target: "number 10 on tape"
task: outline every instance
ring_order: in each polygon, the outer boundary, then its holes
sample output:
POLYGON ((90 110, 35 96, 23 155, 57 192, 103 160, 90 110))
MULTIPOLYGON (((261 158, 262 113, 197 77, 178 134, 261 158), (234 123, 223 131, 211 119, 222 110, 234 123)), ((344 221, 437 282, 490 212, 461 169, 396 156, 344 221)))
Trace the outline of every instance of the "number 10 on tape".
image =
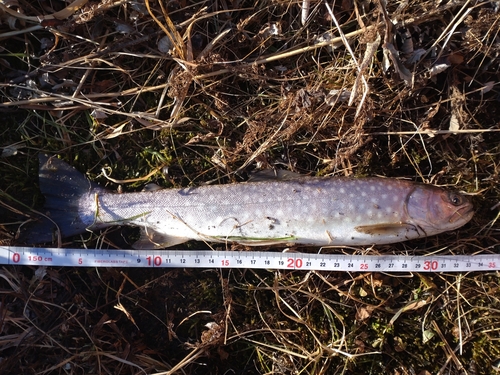
POLYGON ((0 264, 13 265, 23 265, 93 267, 196 268, 240 268, 263 269, 314 270, 360 272, 380 271, 391 272, 444 272, 495 271, 500 269, 500 254, 430 256, 390 255, 371 255, 315 254, 291 252, 236 251, 185 250, 119 250, 101 249, 97 250, 60 248, 39 248, 0 246, 0 264))

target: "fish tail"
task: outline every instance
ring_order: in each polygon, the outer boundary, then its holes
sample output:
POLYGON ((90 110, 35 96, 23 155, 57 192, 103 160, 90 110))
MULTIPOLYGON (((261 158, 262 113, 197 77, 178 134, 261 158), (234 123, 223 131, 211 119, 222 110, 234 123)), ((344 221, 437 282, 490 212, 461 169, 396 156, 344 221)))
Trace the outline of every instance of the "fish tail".
POLYGON ((82 174, 74 168, 56 157, 51 157, 41 154, 39 156, 39 184, 41 192, 45 198, 45 203, 43 208, 40 212, 47 216, 38 216, 36 220, 20 232, 19 241, 26 244, 32 244, 54 242, 58 237, 58 230, 62 238, 83 233, 90 224, 82 221, 79 212, 79 203, 80 197, 98 192, 103 190, 95 184, 91 182, 82 174))

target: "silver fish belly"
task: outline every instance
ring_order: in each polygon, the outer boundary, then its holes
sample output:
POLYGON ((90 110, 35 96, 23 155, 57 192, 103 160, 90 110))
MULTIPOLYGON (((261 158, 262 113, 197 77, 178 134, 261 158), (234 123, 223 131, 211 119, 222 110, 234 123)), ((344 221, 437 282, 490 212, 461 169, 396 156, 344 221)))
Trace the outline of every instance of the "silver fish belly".
MULTIPOLYGON (((48 158, 41 156, 40 187, 46 198, 46 211, 57 224, 63 237, 115 225, 132 225, 142 227, 141 238, 134 244, 134 248, 164 248, 190 240, 217 242, 235 242, 247 245, 297 244, 322 246, 329 245, 365 245, 393 243, 428 236, 458 228, 469 221, 473 214, 472 204, 462 195, 430 185, 419 184, 404 180, 375 178, 298 178, 293 180, 253 182, 179 189, 168 189, 146 192, 116 194, 92 184, 75 170, 56 158, 48 158)), ((52 228, 40 228, 35 230, 38 239, 47 242, 53 237, 52 228)))

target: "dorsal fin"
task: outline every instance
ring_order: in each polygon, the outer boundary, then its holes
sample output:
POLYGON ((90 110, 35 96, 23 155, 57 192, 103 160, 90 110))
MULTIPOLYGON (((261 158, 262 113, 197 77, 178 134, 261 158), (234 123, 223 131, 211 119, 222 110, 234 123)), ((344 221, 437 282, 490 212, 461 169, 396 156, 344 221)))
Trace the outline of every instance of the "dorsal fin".
POLYGON ((143 187, 142 192, 152 192, 164 189, 158 185, 154 183, 148 183, 143 187))
POLYGON ((307 177, 308 176, 286 170, 274 169, 266 169, 251 173, 248 182, 256 182, 275 181, 277 180, 282 181, 286 181, 295 180, 307 177))

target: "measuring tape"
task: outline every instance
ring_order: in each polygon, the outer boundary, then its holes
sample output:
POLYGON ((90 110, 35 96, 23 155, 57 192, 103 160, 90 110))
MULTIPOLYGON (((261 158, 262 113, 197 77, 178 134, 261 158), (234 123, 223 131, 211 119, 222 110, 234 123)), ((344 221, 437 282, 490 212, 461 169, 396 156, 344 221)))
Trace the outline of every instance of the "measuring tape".
POLYGON ((0 246, 0 264, 11 265, 93 267, 134 267, 157 268, 238 268, 261 269, 316 270, 362 272, 446 272, 491 271, 500 270, 500 254, 425 256, 397 255, 358 255, 305 253, 293 252, 235 251, 187 250, 127 250, 51 248, 43 248, 0 246))

